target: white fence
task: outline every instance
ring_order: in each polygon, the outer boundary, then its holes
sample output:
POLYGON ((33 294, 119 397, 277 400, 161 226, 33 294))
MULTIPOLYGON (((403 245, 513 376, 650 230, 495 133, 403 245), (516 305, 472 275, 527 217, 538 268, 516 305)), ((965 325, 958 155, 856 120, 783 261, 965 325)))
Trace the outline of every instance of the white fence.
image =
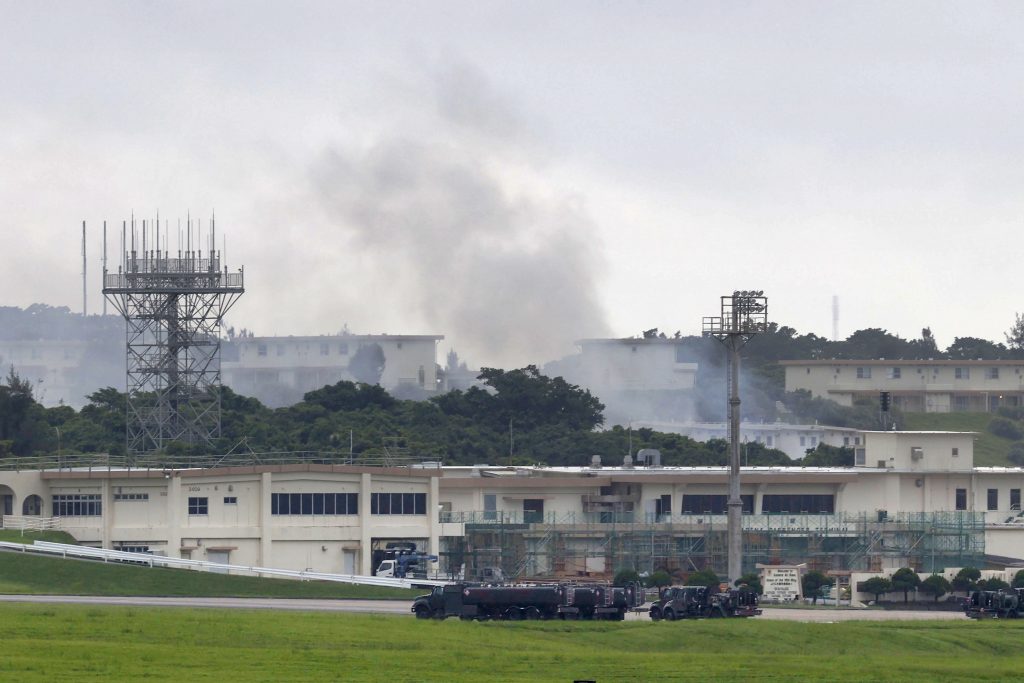
POLYGON ((0 517, 0 528, 24 531, 60 530, 61 526, 61 518, 56 517, 22 516, 4 515, 0 517))
POLYGON ((40 553, 65 557, 75 557, 156 567, 168 567, 246 575, 336 582, 353 584, 405 588, 445 585, 447 581, 423 579, 405 579, 352 575, 348 575, 214 563, 205 561, 166 557, 143 553, 136 553, 73 545, 36 541, 32 545, 0 541, 0 548, 24 552, 40 553))

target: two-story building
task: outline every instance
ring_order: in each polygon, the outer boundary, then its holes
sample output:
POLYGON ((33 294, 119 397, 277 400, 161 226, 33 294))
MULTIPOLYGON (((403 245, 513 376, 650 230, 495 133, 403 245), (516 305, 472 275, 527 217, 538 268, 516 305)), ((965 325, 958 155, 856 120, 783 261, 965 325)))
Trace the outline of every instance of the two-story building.
POLYGON ((379 347, 383 361, 378 384, 397 396, 433 395, 439 391, 436 356, 438 342, 445 338, 440 335, 324 335, 320 336, 285 336, 241 337, 222 343, 222 382, 242 395, 251 396, 274 408, 298 402, 305 393, 343 380, 358 381, 359 371, 353 374, 352 361, 362 347, 379 347))
POLYGON ((830 399, 842 405, 852 405, 856 398, 877 398, 880 392, 889 391, 894 406, 906 412, 989 412, 1001 406, 1024 406, 1024 361, 1018 360, 820 360, 780 361, 785 370, 786 391, 806 390, 816 397, 830 399))

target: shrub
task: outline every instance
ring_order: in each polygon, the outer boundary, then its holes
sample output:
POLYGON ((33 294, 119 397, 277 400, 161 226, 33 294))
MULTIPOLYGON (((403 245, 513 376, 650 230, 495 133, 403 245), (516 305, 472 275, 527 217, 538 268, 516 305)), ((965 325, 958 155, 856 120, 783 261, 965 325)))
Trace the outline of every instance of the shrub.
POLYGON ((995 435, 1004 438, 1016 441, 1024 438, 1024 434, 1016 423, 1011 420, 1000 417, 995 417, 989 423, 988 430, 995 435))
POLYGON ((1020 441, 1011 445, 1007 455, 1008 460, 1012 463, 1017 465, 1024 466, 1024 441, 1020 441))
POLYGON ((1002 406, 997 409, 997 415, 1005 418, 1018 421, 1024 419, 1024 406, 1002 406))

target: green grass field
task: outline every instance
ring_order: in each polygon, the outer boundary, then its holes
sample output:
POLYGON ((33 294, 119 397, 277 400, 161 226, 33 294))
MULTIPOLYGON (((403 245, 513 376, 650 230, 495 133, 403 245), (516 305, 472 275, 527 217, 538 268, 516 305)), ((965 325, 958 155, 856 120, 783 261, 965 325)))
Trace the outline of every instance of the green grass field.
POLYGON ((419 589, 405 589, 350 585, 341 583, 233 576, 180 569, 154 568, 105 563, 89 560, 74 560, 10 552, 0 552, 0 594, 96 595, 101 596, 176 596, 221 597, 409 599, 426 591, 419 589))
POLYGON ((545 622, 521 623, 426 622, 403 617, 235 610, 158 609, 10 604, 0 606, 0 677, 4 680, 102 680, 337 681, 506 681, 795 680, 1018 680, 1023 666, 1024 622, 851 622, 835 624, 728 620, 666 623, 545 622))
POLYGON ((974 462, 976 466, 1012 466, 1006 457, 1013 441, 995 435, 987 431, 988 424, 995 415, 987 413, 905 413, 902 429, 912 430, 963 431, 973 431, 978 433, 974 446, 974 462))

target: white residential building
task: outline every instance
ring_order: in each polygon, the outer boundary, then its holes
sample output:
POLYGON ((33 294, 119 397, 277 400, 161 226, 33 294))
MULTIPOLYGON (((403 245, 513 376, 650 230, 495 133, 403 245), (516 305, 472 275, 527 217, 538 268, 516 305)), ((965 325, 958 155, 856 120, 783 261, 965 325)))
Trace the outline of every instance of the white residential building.
POLYGON ((856 398, 870 398, 877 401, 880 391, 890 392, 894 407, 907 412, 989 412, 1001 406, 1024 406, 1024 360, 881 360, 808 360, 779 362, 785 369, 786 391, 807 390, 815 397, 828 398, 842 405, 852 405, 856 398))
POLYGON ((380 348, 385 361, 378 385, 399 396, 433 395, 439 391, 436 358, 438 342, 445 337, 438 335, 322 335, 324 336, 242 337, 224 343, 222 349, 222 382, 238 393, 257 398, 272 408, 300 401, 304 393, 344 380, 357 381, 350 368, 353 357, 361 348, 375 345, 380 348))
MULTIPOLYGON (((769 448, 780 450, 792 459, 797 460, 804 457, 808 449, 814 449, 820 444, 839 447, 855 447, 861 445, 861 430, 852 428, 791 424, 781 422, 767 423, 743 422, 740 426, 742 443, 759 443, 769 448)), ((660 432, 680 434, 701 442, 729 438, 729 424, 722 422, 678 422, 634 421, 631 425, 635 428, 649 428, 660 432)))

